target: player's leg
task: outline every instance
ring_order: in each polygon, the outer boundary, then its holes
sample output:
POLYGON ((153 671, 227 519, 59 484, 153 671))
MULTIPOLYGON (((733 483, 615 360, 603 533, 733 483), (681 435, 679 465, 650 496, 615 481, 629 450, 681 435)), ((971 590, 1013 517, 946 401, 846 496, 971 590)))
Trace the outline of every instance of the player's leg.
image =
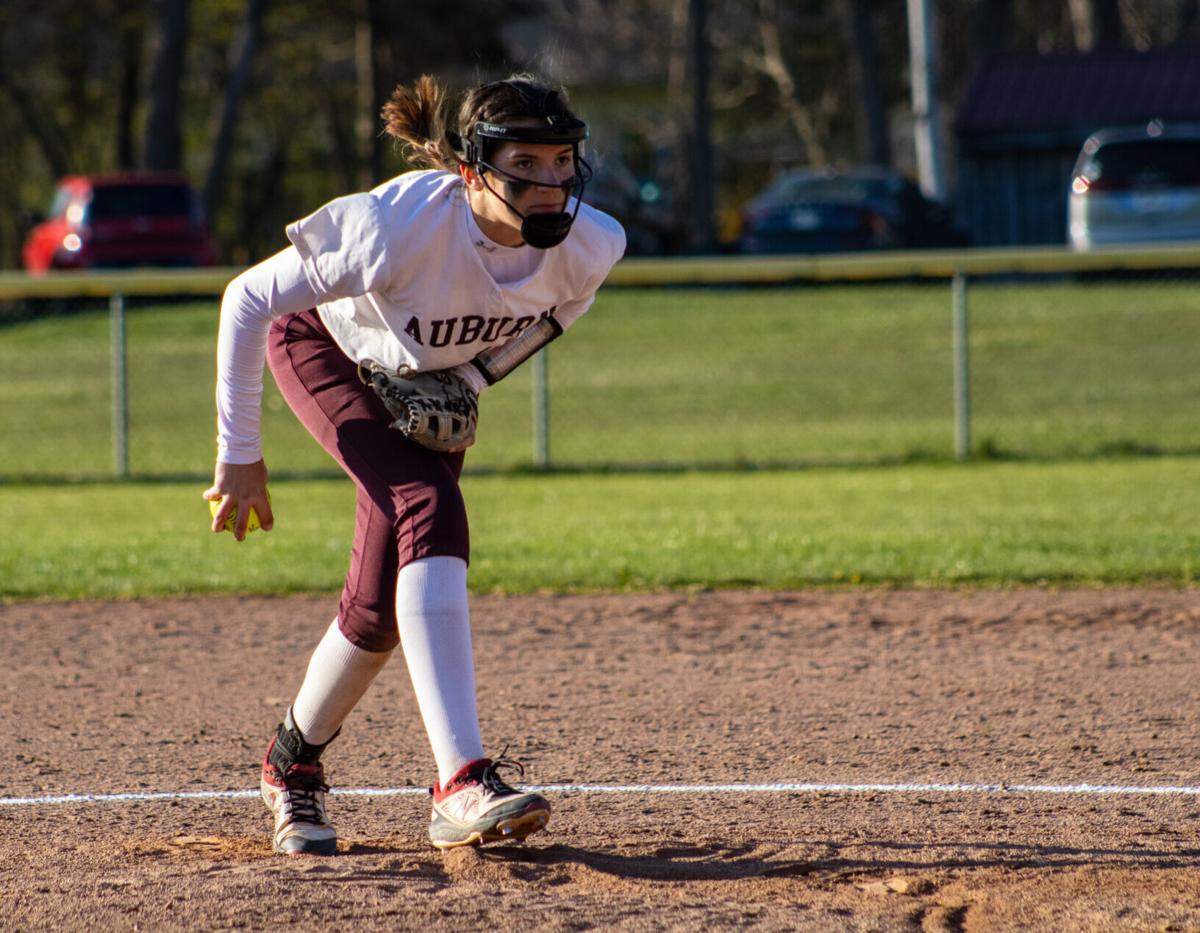
POLYGON ((291 855, 306 854, 328 855, 336 852, 336 832, 326 816, 325 796, 329 789, 320 759, 326 743, 309 743, 296 725, 289 709, 270 742, 261 768, 260 785, 261 796, 274 817, 273 848, 278 852, 291 855))
MULTIPOLYGON (((399 559, 383 560, 373 555, 374 533, 365 539, 361 512, 353 558, 340 611, 352 637, 382 613, 382 600, 394 600, 393 629, 398 635, 438 771, 430 830, 435 846, 446 847, 512 838, 521 839, 547 824, 550 806, 540 795, 518 792, 500 780, 496 770, 512 762, 493 762, 484 756, 478 719, 467 587, 467 526, 465 508, 457 482, 460 456, 447 458, 448 472, 428 475, 421 489, 414 489, 391 457, 355 474, 371 485, 371 499, 391 503, 381 510, 389 521, 372 521, 368 528, 396 528, 393 543, 399 559), (387 491, 374 487, 378 477, 390 477, 387 491)), ((374 445, 362 455, 373 460, 374 445)), ((352 462, 356 454, 342 450, 352 462)))
POLYGON ((350 642, 340 629, 340 620, 335 618, 311 656, 302 685, 270 745, 263 764, 260 786, 265 801, 276 817, 273 845, 276 851, 292 854, 311 853, 330 854, 336 849, 336 835, 325 810, 325 777, 319 754, 337 736, 344 721, 391 655, 391 648, 381 651, 367 651, 350 642))
POLYGON ((458 557, 432 556, 410 562, 400 569, 396 591, 396 613, 403 652, 438 769, 429 833, 434 845, 441 849, 506 839, 522 839, 547 825, 550 804, 539 794, 518 791, 505 783, 496 772, 508 764, 520 770, 520 764, 503 759, 493 761, 485 757, 479 735, 467 587, 467 563, 458 557))
POLYGON ((446 470, 421 471, 412 465, 430 454, 422 448, 419 456, 381 455, 379 442, 359 447, 344 439, 342 454, 388 518, 394 530, 398 561, 358 560, 358 544, 341 610, 350 619, 356 606, 377 606, 386 598, 394 598, 393 617, 438 772, 429 834, 435 845, 445 847, 527 836, 547 823, 550 807, 540 795, 518 792, 500 780, 496 769, 515 763, 484 758, 478 721, 467 587, 468 530, 465 507, 458 484, 463 455, 438 455, 446 470), (399 573, 387 573, 399 563, 399 573))
MULTIPOLYGON (((262 765, 260 785, 264 799, 275 818, 274 848, 283 853, 332 853, 336 847, 336 834, 326 815, 325 796, 328 789, 320 756, 390 656, 397 642, 392 596, 393 572, 386 599, 362 602, 343 599, 335 622, 329 626, 310 659, 301 687, 272 739, 262 765)), ((345 358, 313 315, 278 322, 271 332, 268 355, 277 385, 303 424, 336 457, 338 418, 371 417, 370 412, 353 407, 363 388, 345 358)), ((356 537, 346 589, 350 592, 364 565, 396 566, 396 541, 388 521, 360 487, 356 505, 356 537)))
POLYGON ((400 570, 395 591, 396 615, 403 654, 437 766, 440 782, 449 778, 469 762, 484 757, 477 715, 474 671, 466 585, 466 562, 457 557, 433 556, 408 563, 400 570))
POLYGON ((307 740, 317 744, 326 744, 337 735, 344 721, 391 656, 392 648, 378 651, 366 650, 349 640, 341 630, 340 616, 331 623, 310 659, 304 679, 291 708, 292 719, 307 740))

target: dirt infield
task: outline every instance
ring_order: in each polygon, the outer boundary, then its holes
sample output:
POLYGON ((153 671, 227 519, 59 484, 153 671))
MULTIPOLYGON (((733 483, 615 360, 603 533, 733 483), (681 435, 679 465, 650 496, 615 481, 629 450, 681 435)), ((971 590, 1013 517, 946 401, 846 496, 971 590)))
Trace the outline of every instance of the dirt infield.
MULTIPOLYGON (((1067 794, 1012 788, 1019 785, 1199 786, 1200 776, 1200 593, 1174 590, 1098 591, 709 593, 570 597, 476 598, 473 607, 484 736, 494 752, 507 741, 535 784, 1004 784, 968 792, 908 789, 547 792, 556 809, 549 831, 520 846, 439 854, 424 839, 429 803, 420 793, 330 798, 343 852, 334 858, 282 858, 269 852, 267 811, 252 797, 0 805, 0 929, 328 928, 365 929, 706 929, 748 926, 766 930, 1200 929, 1200 795, 1067 794)), ((335 605, 330 597, 197 599, 125 603, 40 603, 0 606, 7 673, 0 683, 0 799, 129 792, 242 791, 256 786, 258 760, 335 605)), ((380 678, 327 755, 331 780, 342 788, 421 788, 434 776, 403 663, 397 657, 380 678)))

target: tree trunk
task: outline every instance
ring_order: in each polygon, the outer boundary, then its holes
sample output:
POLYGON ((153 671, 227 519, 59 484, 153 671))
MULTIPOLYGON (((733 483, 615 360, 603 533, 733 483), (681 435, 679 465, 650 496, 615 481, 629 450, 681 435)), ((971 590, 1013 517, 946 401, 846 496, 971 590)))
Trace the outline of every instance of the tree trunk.
MULTIPOLYGON (((671 118, 672 160, 672 175, 679 190, 687 192, 690 187, 694 167, 690 160, 690 127, 688 86, 688 52, 687 31, 689 0, 673 0, 671 8, 670 33, 672 39, 668 58, 667 77, 668 108, 671 118)), ((687 197, 671 198, 673 225, 680 230, 689 230, 693 220, 687 197)))
POLYGON ((775 83, 784 111, 805 148, 808 163, 814 167, 824 167, 829 161, 827 151, 818 132, 812 113, 799 99, 797 84, 783 53, 783 44, 778 24, 778 0, 760 0, 758 7, 758 23, 762 49, 761 59, 758 64, 764 73, 775 83))
POLYGON ((145 137, 144 166, 151 170, 180 170, 182 162, 181 106, 182 102, 181 90, 187 40, 188 0, 159 0, 160 15, 150 90, 150 104, 145 137))
POLYGON ((1097 50, 1110 50, 1119 48, 1122 43, 1122 28, 1118 0, 1092 0, 1096 39, 1095 46, 1097 50))
POLYGON ((355 142, 357 187, 366 191, 379 183, 382 172, 382 157, 379 133, 379 111, 382 104, 379 92, 379 69, 377 63, 378 5, 370 0, 357 0, 356 7, 355 45, 356 107, 353 129, 355 142))
POLYGON ((1118 0, 1069 0, 1068 5, 1077 50, 1081 52, 1099 51, 1115 49, 1120 46, 1121 34, 1121 26, 1118 0))
POLYGON ((289 151, 286 138, 274 138, 264 161, 246 177, 240 180, 244 187, 233 203, 239 217, 239 238, 230 245, 230 259, 234 265, 243 266, 252 264, 288 245, 282 234, 285 223, 293 219, 294 215, 279 216, 283 199, 281 195, 282 181, 287 176, 289 151))
POLYGON ((883 166, 890 166, 890 154, 888 122, 881 84, 877 51, 872 26, 868 0, 838 0, 838 13, 849 54, 849 77, 852 99, 859 104, 855 109, 857 139, 860 159, 868 163, 883 166))
POLYGON ((710 57, 707 30, 707 0, 690 0, 688 19, 688 55, 691 80, 692 113, 689 133, 691 145, 690 161, 692 165, 690 199, 693 208, 692 245, 697 252, 711 252, 715 245, 714 206, 712 167, 712 148, 709 117, 708 88, 710 57))
POLYGON ((244 23, 238 39, 231 48, 232 67, 219 114, 212 156, 202 195, 205 218, 211 221, 219 208, 224 189, 241 103, 245 94, 262 33, 262 25, 269 0, 248 0, 244 23))
POLYGON ((134 117, 140 94, 140 82, 144 18, 139 14, 127 13, 122 16, 120 28, 120 69, 118 79, 116 126, 116 156, 118 169, 127 170, 135 169, 137 160, 134 133, 134 117))

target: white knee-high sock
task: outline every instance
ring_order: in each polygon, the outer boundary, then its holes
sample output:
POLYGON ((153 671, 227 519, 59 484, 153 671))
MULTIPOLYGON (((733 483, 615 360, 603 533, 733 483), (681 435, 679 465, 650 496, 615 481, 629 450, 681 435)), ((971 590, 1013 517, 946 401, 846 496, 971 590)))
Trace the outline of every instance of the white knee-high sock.
POLYGON ((461 558, 440 556, 418 560, 403 567, 398 574, 396 604, 401 645, 437 766, 440 784, 445 782, 470 761, 483 757, 478 720, 466 581, 467 565, 461 558))
POLYGON ((311 657, 304 680, 292 706, 292 719, 309 744, 324 744, 334 735, 393 652, 369 652, 354 645, 341 633, 336 618, 328 629, 311 657))

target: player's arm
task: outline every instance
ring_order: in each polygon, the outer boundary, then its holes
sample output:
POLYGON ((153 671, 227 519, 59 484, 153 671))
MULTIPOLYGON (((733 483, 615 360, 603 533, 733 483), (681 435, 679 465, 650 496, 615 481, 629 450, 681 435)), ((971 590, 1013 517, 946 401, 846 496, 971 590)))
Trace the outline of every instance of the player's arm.
POLYGON ((512 339, 503 344, 485 349, 470 361, 470 365, 482 376, 487 385, 492 385, 504 378, 527 360, 562 334, 565 329, 552 314, 533 323, 512 339))
POLYGON ((251 508, 256 512, 265 531, 273 526, 273 517, 266 490, 268 474, 263 458, 260 430, 263 377, 268 331, 275 316, 315 306, 316 294, 306 278, 295 248, 291 247, 241 273, 226 288, 222 300, 218 341, 216 405, 218 449, 212 485, 201 494, 205 500, 221 502, 211 522, 213 532, 224 531, 226 520, 237 511, 233 537, 243 541, 251 508))

